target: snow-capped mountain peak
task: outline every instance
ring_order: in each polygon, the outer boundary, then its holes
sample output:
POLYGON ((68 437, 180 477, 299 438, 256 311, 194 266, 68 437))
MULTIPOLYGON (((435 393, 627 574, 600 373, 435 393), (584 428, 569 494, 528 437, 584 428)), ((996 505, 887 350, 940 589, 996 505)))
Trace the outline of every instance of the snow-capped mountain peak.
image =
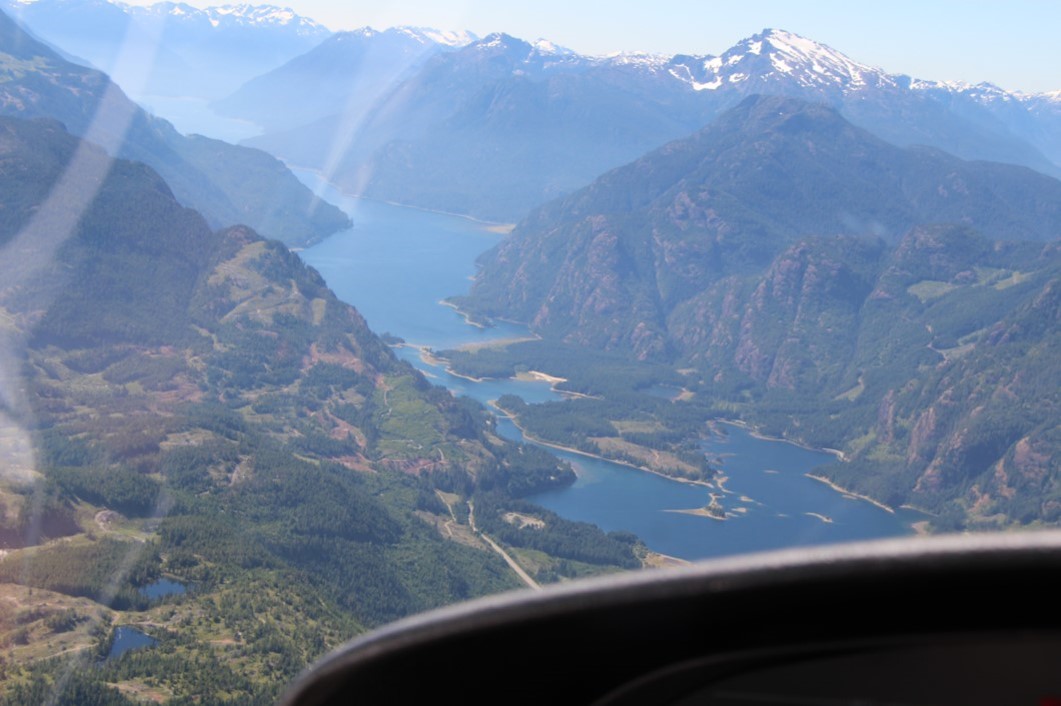
POLYGON ((393 29, 424 43, 431 43, 447 47, 456 48, 464 46, 471 43, 477 39, 476 35, 466 31, 447 31, 424 27, 401 26, 393 29))
POLYGON ((913 79, 909 85, 910 89, 938 96, 959 96, 965 100, 985 106, 1019 103, 1034 100, 1037 96, 1008 91, 994 84, 987 82, 982 82, 974 84, 962 81, 936 81, 913 79))
POLYGON ((725 85, 745 84, 756 90, 777 82, 793 83, 804 88, 838 89, 842 91, 855 90, 871 85, 891 84, 893 79, 881 70, 862 64, 827 46, 785 30, 768 29, 739 42, 720 56, 690 57, 672 61, 670 72, 673 77, 689 84, 696 90, 716 90, 725 85))
POLYGON ((356 29, 341 31, 334 34, 330 41, 340 43, 352 41, 371 40, 375 38, 399 38, 405 42, 412 42, 426 48, 437 47, 444 49, 456 49, 475 41, 475 35, 468 32, 457 32, 441 31, 429 28, 406 26, 391 27, 384 30, 377 30, 369 26, 356 29))
POLYGON ((867 75, 884 75, 881 71, 857 62, 823 44, 818 43, 787 31, 769 29, 748 41, 748 49, 751 54, 760 55, 765 47, 772 65, 778 72, 789 73, 809 67, 815 75, 839 81, 849 82, 855 85, 864 85, 867 75))
POLYGON ((216 26, 226 22, 233 25, 244 26, 259 26, 296 27, 299 33, 328 33, 327 29, 312 19, 297 14, 291 8, 268 5, 260 5, 241 4, 212 7, 204 10, 216 26))
POLYGON ((549 40, 543 38, 539 38, 530 44, 538 53, 559 56, 575 56, 576 52, 556 44, 549 40))
POLYGON ((616 66, 624 66, 645 69, 651 71, 655 71, 665 67, 670 60, 669 57, 659 54, 647 52, 631 51, 612 53, 601 58, 600 62, 616 66))
POLYGON ((485 36, 475 43, 476 48, 480 50, 517 47, 520 48, 529 47, 529 44, 523 40, 502 32, 494 32, 485 36))
POLYGON ((275 28, 288 30, 305 37, 324 37, 331 33, 328 29, 310 18, 299 15, 290 8, 268 5, 241 4, 217 6, 200 9, 184 3, 164 1, 145 6, 133 5, 120 2, 111 3, 133 17, 164 18, 168 21, 192 24, 199 23, 208 24, 216 29, 243 28, 275 28))

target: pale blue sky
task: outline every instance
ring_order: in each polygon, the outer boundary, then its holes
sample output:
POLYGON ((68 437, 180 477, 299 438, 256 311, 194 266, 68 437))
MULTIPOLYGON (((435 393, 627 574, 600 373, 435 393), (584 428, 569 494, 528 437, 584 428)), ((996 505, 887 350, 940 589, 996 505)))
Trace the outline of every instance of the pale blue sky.
MULTIPOLYGON (((939 80, 990 81, 1010 90, 1043 91, 1061 89, 1061 0, 1011 0, 1007 2, 979 0, 894 0, 887 2, 824 0, 805 2, 778 0, 538 0, 400 0, 395 2, 355 0, 272 0, 273 4, 286 5, 337 30, 370 25, 380 29, 400 23, 448 29, 468 29, 480 35, 499 30, 527 39, 543 37, 583 53, 601 54, 624 50, 642 50, 665 53, 717 54, 743 38, 768 27, 783 28, 827 44, 854 59, 892 72, 939 80)), ((221 4, 235 0, 192 0, 195 5, 221 4)))

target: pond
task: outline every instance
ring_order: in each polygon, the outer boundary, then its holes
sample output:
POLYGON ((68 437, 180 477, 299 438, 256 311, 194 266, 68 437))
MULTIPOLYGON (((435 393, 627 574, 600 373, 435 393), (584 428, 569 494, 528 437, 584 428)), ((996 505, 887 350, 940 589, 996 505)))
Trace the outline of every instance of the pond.
POLYGON ((111 661, 132 650, 153 646, 157 644, 157 640, 135 628, 127 626, 116 627, 110 650, 105 661, 111 661))
POLYGON ((140 593, 145 596, 153 600, 172 595, 180 595, 187 592, 187 587, 182 583, 166 578, 161 578, 153 583, 140 588, 140 593))

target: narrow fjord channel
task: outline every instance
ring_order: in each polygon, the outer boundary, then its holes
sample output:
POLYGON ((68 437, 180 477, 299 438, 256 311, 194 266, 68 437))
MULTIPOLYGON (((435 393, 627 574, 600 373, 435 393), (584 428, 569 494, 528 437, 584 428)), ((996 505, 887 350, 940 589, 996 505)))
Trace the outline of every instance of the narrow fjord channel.
MULTIPOLYGON (((755 436, 739 426, 726 426, 726 436, 703 444, 706 455, 721 462, 724 479, 721 502, 729 519, 724 521, 675 511, 701 508, 710 502, 711 488, 678 482, 616 463, 558 449, 549 450, 573 464, 579 476, 574 486, 537 495, 529 499, 570 519, 591 522, 609 531, 622 529, 639 535, 652 550, 688 560, 774 548, 909 534, 911 523, 923 516, 901 510, 894 513, 839 492, 807 476, 816 467, 834 460, 829 454, 755 436)), ((356 306, 376 332, 394 334, 408 343, 395 351, 436 383, 486 404, 504 394, 516 394, 529 403, 561 398, 546 381, 488 380, 479 382, 456 376, 421 356, 421 348, 440 350, 470 344, 529 336, 525 327, 502 322, 488 330, 469 325, 459 313, 441 304, 443 298, 465 292, 475 271, 475 258, 504 237, 489 226, 459 217, 344 197, 311 172, 295 171, 304 182, 351 215, 354 227, 300 253, 305 262, 317 269, 340 298, 356 306)), ((521 432, 507 419, 498 419, 498 430, 510 439, 523 440, 521 432)))

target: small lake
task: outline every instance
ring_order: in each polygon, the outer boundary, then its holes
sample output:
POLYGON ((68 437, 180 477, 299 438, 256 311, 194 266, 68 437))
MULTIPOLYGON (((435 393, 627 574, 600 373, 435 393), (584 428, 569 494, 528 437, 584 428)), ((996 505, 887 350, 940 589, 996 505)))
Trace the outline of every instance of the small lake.
MULTIPOLYGON (((922 516, 903 511, 893 514, 864 501, 848 497, 805 475, 817 466, 835 461, 830 455, 782 442, 757 438, 741 427, 725 425, 726 435, 703 445, 708 458, 719 460, 726 479, 723 490, 674 481, 622 465, 561 450, 549 449, 575 466, 579 480, 572 486, 529 498, 564 517, 595 523, 604 529, 633 531, 653 550, 682 558, 693 559, 792 546, 910 534, 909 524, 922 516), (702 508, 710 502, 714 492, 728 517, 723 521, 674 511, 702 508)), ((563 398, 547 382, 502 380, 475 381, 454 375, 422 356, 420 346, 440 350, 465 344, 529 336, 525 327, 507 322, 485 329, 469 325, 457 312, 440 304, 441 299, 466 292, 475 271, 475 259, 503 237, 484 224, 460 217, 345 197, 312 172, 295 170, 301 180, 351 215, 354 227, 300 253, 304 261, 317 269, 340 298, 358 307, 376 333, 389 332, 408 341, 394 351, 440 385, 486 404, 509 392, 531 403, 563 398)), ((508 419, 498 419, 498 432, 516 441, 524 438, 508 419)), ((661 385, 646 393, 670 398, 681 390, 661 385)))
POLYGON ((157 640, 135 628, 125 626, 115 628, 115 633, 110 650, 105 661, 109 661, 117 658, 129 651, 152 646, 157 644, 157 640))
POLYGON ((182 583, 165 578, 161 578, 153 583, 140 588, 140 593, 145 596, 153 600, 172 595, 180 595, 186 593, 187 587, 182 583))

